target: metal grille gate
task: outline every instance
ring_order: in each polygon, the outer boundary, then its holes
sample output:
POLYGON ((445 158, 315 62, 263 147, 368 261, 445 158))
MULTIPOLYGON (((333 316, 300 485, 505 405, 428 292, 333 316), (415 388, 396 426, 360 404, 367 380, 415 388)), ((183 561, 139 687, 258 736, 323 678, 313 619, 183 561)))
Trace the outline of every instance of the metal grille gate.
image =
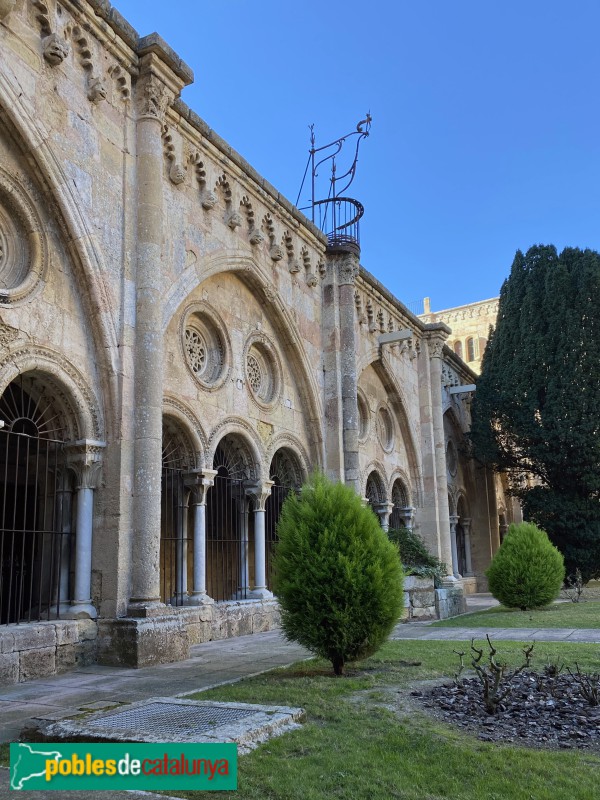
POLYGON ((161 602, 172 605, 184 605, 188 590, 188 570, 191 570, 191 539, 188 533, 188 509, 184 470, 173 468, 163 467, 161 493, 161 537, 160 558, 161 602))
POLYGON ((66 603, 70 595, 70 569, 73 540, 72 526, 73 512, 72 506, 73 492, 68 482, 64 446, 61 441, 41 438, 21 432, 0 430, 0 624, 27 622, 59 617, 61 600, 66 603))
POLYGON ((253 515, 249 516, 247 512, 247 501, 242 479, 231 478, 223 474, 225 468, 221 468, 208 492, 206 514, 206 537, 207 591, 210 597, 217 601, 247 598, 250 580, 249 567, 253 542, 253 515))

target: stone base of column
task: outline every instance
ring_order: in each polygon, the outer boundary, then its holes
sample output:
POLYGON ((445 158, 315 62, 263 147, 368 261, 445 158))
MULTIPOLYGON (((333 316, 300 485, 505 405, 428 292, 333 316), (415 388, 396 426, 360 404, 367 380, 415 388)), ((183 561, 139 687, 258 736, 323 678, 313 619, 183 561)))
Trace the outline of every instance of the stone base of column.
POLYGON ((446 575, 441 581, 441 588, 453 588, 460 587, 459 579, 454 575, 446 575))
POLYGON ((60 616, 64 619, 97 619, 97 612, 91 601, 84 603, 73 603, 66 608, 64 612, 61 610, 60 616))
POLYGON ((201 593, 193 593, 186 599, 185 606, 198 606, 209 605, 214 604, 214 600, 205 593, 201 593))
POLYGON ((273 599, 274 594, 265 587, 258 587, 248 592, 248 599, 273 599))
POLYGON ((169 610, 163 605, 161 615, 156 614, 148 618, 135 618, 129 617, 112 620, 101 620, 98 624, 98 663, 107 665, 137 668, 184 660, 190 657, 190 641, 185 619, 179 614, 169 610))
POLYGON ((131 599, 127 608, 127 613, 128 617, 145 618, 159 616, 168 612, 167 606, 162 603, 159 598, 152 598, 148 599, 131 599))

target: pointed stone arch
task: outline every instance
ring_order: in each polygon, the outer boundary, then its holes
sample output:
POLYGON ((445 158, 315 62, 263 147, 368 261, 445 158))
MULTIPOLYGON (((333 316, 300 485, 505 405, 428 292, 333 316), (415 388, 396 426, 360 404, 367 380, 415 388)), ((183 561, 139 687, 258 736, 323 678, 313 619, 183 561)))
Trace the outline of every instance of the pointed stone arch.
POLYGON ((35 176, 40 191, 47 196, 49 206, 56 210, 55 218, 62 232, 65 249, 71 258, 76 278, 82 290, 81 296, 91 328, 95 356, 100 367, 107 377, 107 388, 103 389, 106 412, 112 418, 118 395, 117 378, 118 336, 111 295, 104 277, 108 272, 91 226, 85 216, 84 206, 72 181, 68 180, 61 162, 52 149, 50 135, 20 88, 18 79, 7 65, 0 74, 0 119, 8 128, 35 176))

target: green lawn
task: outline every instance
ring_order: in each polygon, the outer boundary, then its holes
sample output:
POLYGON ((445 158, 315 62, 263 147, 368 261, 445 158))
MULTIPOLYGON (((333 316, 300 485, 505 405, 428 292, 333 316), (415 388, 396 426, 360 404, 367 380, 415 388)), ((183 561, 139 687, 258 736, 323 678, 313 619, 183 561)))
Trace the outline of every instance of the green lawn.
POLYGON ((531 611, 521 611, 500 606, 433 623, 437 627, 478 627, 501 628, 600 628, 600 601, 587 601, 576 603, 559 603, 551 605, 545 608, 531 611))
MULTIPOLYGON (((269 741, 239 760, 239 792, 219 795, 232 800, 242 797, 246 800, 395 800, 547 800, 562 798, 597 800, 600 756, 591 753, 535 750, 484 743, 416 712, 407 715, 387 709, 397 695, 396 687, 404 687, 416 680, 452 675, 457 663, 456 642, 390 642, 374 657, 358 665, 346 678, 334 678, 327 663, 314 660, 196 695, 202 699, 281 704, 304 707, 308 717, 301 729, 269 741), (409 666, 412 661, 422 661, 420 666, 409 666)), ((578 661, 582 669, 599 670, 600 648, 595 645, 540 644, 536 645, 535 662, 541 667, 550 660, 578 661)), ((501 654, 513 663, 521 663, 521 643, 499 643, 501 654)), ((180 794, 188 798, 209 798, 209 793, 189 792, 180 794)))
MULTIPOLYGON (((232 800, 430 800, 597 800, 600 755, 582 751, 544 751, 482 742, 454 728, 431 719, 419 711, 393 710, 400 690, 416 681, 454 675, 458 662, 455 642, 400 641, 387 643, 375 656, 351 668, 347 677, 334 678, 329 664, 315 659, 196 695, 202 699, 300 706, 306 710, 306 720, 301 728, 269 741, 239 759, 239 791, 218 793, 220 798, 232 800)), ((578 662, 582 670, 600 670, 600 646, 587 644, 536 643, 533 666, 541 668, 550 661, 578 662)), ((522 643, 497 641, 500 654, 511 664, 521 664, 522 643)), ((195 800, 214 798, 213 792, 167 792, 195 800)), ((7 758, 6 747, 0 757, 7 758)))

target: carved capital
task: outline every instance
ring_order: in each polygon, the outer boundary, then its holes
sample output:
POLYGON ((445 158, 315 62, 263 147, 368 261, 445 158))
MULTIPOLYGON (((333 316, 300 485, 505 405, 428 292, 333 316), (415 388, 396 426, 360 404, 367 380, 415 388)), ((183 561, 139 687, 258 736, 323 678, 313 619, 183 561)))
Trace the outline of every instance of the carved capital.
POLYGON ((353 285, 359 273, 359 262, 355 255, 350 254, 346 254, 337 260, 338 283, 341 285, 353 285))
POLYGON ((265 238, 263 233, 259 229, 255 228, 250 232, 249 240, 252 245, 259 245, 263 243, 265 238))
POLYGON ((427 339, 429 353, 429 357, 432 359, 436 358, 441 359, 442 357, 444 344, 447 336, 443 333, 437 333, 434 335, 430 335, 427 339))
POLYGON ((264 511, 266 502, 271 493, 272 486, 275 485, 273 481, 269 480, 264 482, 258 481, 245 483, 245 494, 252 499, 255 511, 264 511))
POLYGON ((148 118, 157 120, 163 124, 167 107, 173 99, 173 95, 168 89, 164 82, 153 72, 149 71, 141 76, 138 80, 136 88, 136 106, 138 119, 148 118))
POLYGON ((193 470, 187 473, 184 478, 186 487, 190 488, 194 493, 193 505, 205 505, 207 496, 208 489, 214 485, 214 480, 218 471, 211 469, 203 469, 201 470, 193 470))
POLYGON ((102 452, 106 445, 102 442, 84 439, 71 443, 66 446, 68 467, 76 474, 77 480, 77 488, 86 488, 93 489, 97 488, 98 482, 100 477, 102 464, 102 452))

